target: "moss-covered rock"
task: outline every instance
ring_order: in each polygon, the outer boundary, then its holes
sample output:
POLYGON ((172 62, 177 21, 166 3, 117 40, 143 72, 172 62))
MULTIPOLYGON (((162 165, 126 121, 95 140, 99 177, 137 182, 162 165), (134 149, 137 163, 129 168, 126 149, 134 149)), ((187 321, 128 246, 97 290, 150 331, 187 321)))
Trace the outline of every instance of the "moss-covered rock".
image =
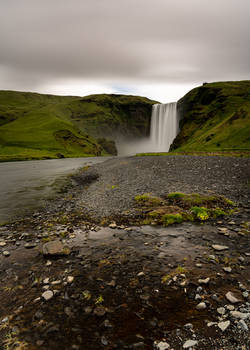
POLYGON ((231 213, 235 205, 233 202, 222 196, 216 195, 211 196, 198 194, 198 193, 187 194, 179 192, 174 192, 166 195, 161 198, 151 196, 147 194, 139 195, 134 198, 139 208, 138 215, 141 219, 141 224, 157 224, 167 226, 180 223, 184 221, 205 221, 209 219, 215 219, 222 216, 225 216, 231 213))
POLYGON ((203 86, 193 89, 181 99, 178 102, 177 106, 180 119, 180 127, 181 131, 172 144, 171 150, 186 151, 208 151, 231 150, 250 150, 250 81, 239 81, 237 82, 223 82, 203 84, 203 86))

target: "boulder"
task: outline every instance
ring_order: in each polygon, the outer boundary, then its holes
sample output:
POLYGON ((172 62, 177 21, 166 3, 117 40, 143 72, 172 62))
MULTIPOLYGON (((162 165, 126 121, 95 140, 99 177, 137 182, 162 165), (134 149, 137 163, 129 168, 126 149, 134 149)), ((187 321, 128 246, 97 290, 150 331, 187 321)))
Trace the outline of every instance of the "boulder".
POLYGON ((51 241, 44 244, 42 248, 42 252, 44 256, 52 256, 69 255, 70 253, 70 249, 66 247, 62 244, 60 240, 54 240, 56 241, 51 241))

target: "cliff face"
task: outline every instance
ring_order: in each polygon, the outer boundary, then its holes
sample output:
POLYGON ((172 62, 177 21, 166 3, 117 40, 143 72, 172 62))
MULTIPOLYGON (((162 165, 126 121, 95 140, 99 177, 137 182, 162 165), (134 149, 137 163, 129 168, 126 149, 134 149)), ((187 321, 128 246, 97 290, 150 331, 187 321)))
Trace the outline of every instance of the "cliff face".
POLYGON ((95 137, 108 137, 112 139, 118 139, 121 137, 131 138, 148 136, 150 131, 150 125, 152 105, 157 102, 142 97, 123 95, 104 95, 94 95, 88 96, 72 103, 70 107, 72 113, 71 118, 75 125, 82 130, 86 130, 91 135, 95 137))
POLYGON ((23 92, 7 91, 0 91, 0 161, 36 159, 106 155, 110 154, 114 155, 117 153, 114 140, 122 137, 129 138, 142 137, 149 134, 151 111, 152 106, 155 102, 143 97, 120 95, 93 95, 85 97, 57 96, 23 92))
POLYGON ((200 87, 193 89, 181 99, 178 102, 177 107, 180 119, 180 132, 171 146, 171 150, 198 150, 203 151, 230 150, 241 150, 250 149, 250 81, 241 81, 237 82, 224 82, 204 84, 200 87))

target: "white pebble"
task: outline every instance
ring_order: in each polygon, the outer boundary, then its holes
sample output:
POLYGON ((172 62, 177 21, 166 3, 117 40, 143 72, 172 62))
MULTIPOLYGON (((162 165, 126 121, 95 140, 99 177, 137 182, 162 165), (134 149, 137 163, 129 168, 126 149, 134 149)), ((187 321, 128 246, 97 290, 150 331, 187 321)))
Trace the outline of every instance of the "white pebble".
POLYGON ((48 290, 46 291, 42 294, 42 296, 46 301, 49 301, 53 296, 54 295, 52 291, 50 290, 48 290))
POLYGON ((218 323, 218 327, 223 331, 224 331, 229 327, 230 323, 230 321, 229 320, 222 322, 218 323))
POLYGON ((194 346, 199 342, 197 341, 192 340, 188 340, 183 344, 183 348, 186 349, 187 349, 194 346))

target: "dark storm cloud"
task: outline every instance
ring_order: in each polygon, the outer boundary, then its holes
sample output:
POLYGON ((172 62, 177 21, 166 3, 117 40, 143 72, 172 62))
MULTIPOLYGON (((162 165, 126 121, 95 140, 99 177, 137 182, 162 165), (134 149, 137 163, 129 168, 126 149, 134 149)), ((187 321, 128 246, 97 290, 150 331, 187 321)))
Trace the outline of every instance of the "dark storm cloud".
POLYGON ((250 0, 95 0, 0 0, 0 88, 7 86, 35 87, 57 79, 102 79, 151 83, 149 82, 190 83, 206 80, 245 79, 249 78, 250 65, 249 27, 250 0))

